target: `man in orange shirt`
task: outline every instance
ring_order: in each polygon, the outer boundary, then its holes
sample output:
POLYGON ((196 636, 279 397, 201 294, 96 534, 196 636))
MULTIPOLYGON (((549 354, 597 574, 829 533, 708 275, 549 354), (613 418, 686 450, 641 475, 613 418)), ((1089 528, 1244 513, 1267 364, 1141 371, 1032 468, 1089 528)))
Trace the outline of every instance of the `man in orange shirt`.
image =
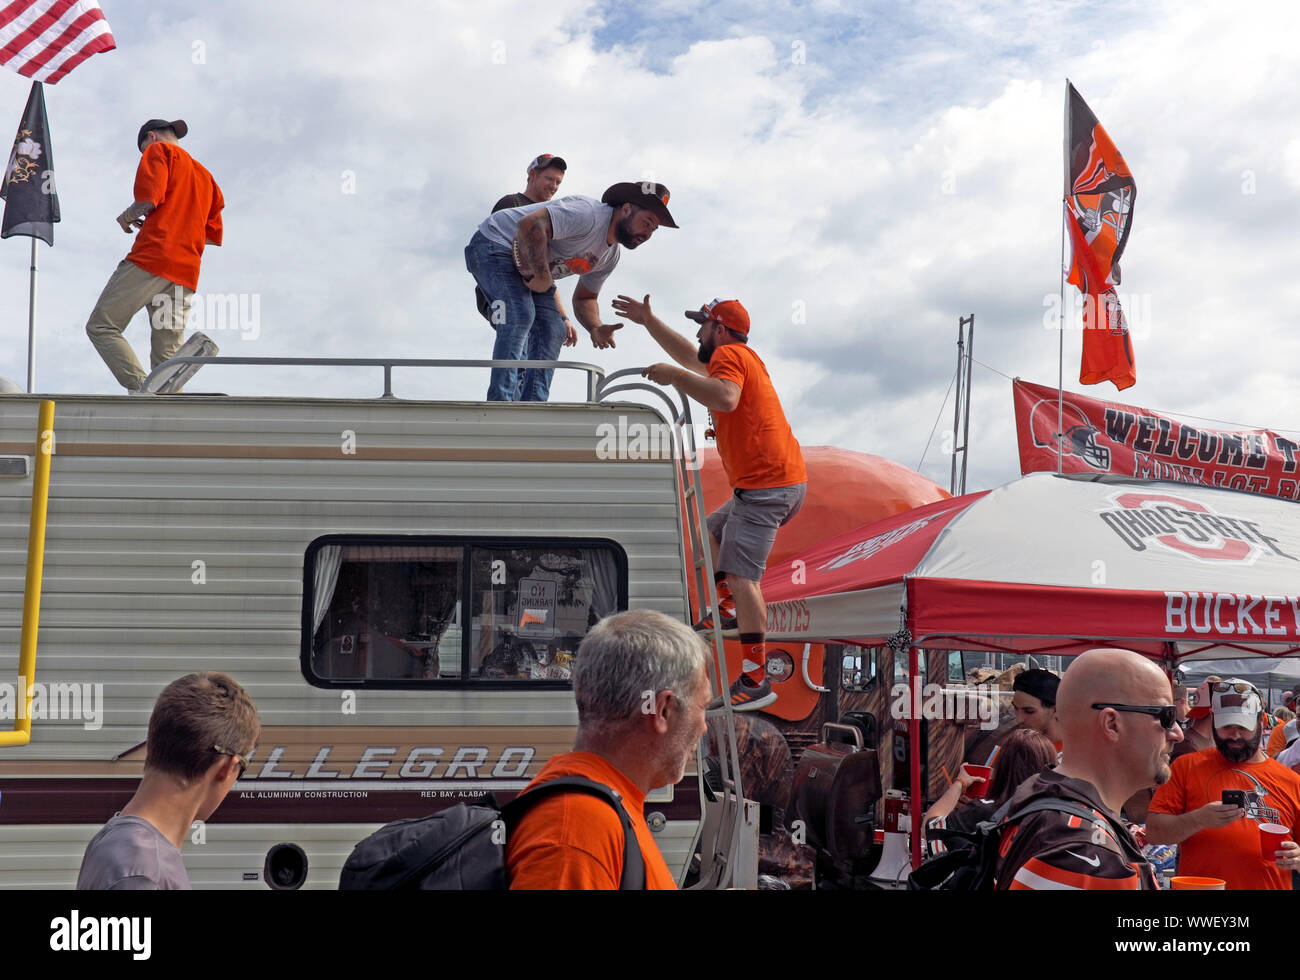
MULTIPOLYGON (((777 700, 766 674, 766 605, 759 585, 778 529, 794 517, 803 505, 807 488, 804 461, 763 362, 749 346, 750 316, 738 300, 716 300, 685 316, 700 324, 697 347, 652 314, 648 294, 641 303, 622 295, 612 303, 617 314, 646 327, 651 336, 681 367, 659 362, 642 373, 655 383, 672 385, 710 410, 719 453, 734 495, 707 520, 723 625, 733 615, 742 647, 742 673, 729 688, 733 710, 757 710, 777 700)), ((707 617, 698 628, 713 628, 707 617)))
MULTIPOLYGON (((527 788, 564 776, 580 776, 603 784, 617 793, 630 818, 643 857, 646 889, 673 890, 677 886, 644 819, 644 801, 649 790, 679 782, 705 728, 705 711, 712 694, 707 668, 708 650, 697 634, 683 624, 654 610, 634 610, 609 616, 592 628, 579 647, 572 683, 580 721, 574 751, 551 758, 527 788)), ((506 845, 506 863, 512 889, 619 889, 623 867, 624 831, 621 819, 606 800, 579 792, 560 792, 533 805, 510 831, 506 845)))
POLYGON ((1261 746, 1263 704, 1258 692, 1247 681, 1232 678, 1211 685, 1210 696, 1215 746, 1174 760, 1171 779, 1156 791, 1147 816, 1146 833, 1149 843, 1180 843, 1179 874, 1223 878, 1228 889, 1291 889, 1291 871, 1300 868, 1300 847, 1292 840, 1285 840, 1271 861, 1261 855, 1258 824, 1283 824, 1295 833, 1300 817, 1300 775, 1266 756, 1261 746), (1222 801, 1224 790, 1241 791, 1245 806, 1222 801))
POLYGON ((139 392, 146 375, 122 333, 138 310, 151 307, 151 366, 157 368, 181 347, 192 298, 197 285, 203 248, 221 244, 223 196, 212 175, 177 144, 189 132, 184 120, 150 119, 139 130, 137 145, 142 154, 135 178, 133 204, 116 219, 125 233, 139 229, 135 244, 107 282, 87 322, 86 332, 119 383, 130 392, 139 392))

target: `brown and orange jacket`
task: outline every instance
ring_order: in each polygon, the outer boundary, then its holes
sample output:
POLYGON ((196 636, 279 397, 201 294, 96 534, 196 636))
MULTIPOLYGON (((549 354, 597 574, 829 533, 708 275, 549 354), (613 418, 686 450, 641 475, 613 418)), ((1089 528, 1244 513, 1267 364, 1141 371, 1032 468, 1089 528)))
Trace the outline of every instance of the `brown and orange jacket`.
POLYGON ((1120 819, 1108 811, 1091 783, 1049 771, 1025 781, 1012 797, 1007 813, 1014 813, 1035 798, 1052 797, 1080 804, 1092 811, 1095 819, 1089 821, 1069 813, 1048 810, 1031 813, 1003 831, 994 884, 998 890, 1152 890, 1158 888, 1153 869, 1120 819))

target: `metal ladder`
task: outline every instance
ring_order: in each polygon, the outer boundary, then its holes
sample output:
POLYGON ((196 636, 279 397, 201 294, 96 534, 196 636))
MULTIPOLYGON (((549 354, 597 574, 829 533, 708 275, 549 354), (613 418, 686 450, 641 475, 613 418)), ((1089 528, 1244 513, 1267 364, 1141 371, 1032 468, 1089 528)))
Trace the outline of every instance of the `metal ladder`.
POLYGON ((688 555, 685 534, 680 537, 684 593, 688 598, 688 616, 697 622, 706 607, 713 610, 711 677, 715 692, 721 693, 722 706, 706 712, 716 746, 723 790, 719 794, 706 784, 703 741, 697 748, 697 768, 702 817, 689 850, 700 854, 700 878, 692 889, 754 888, 757 884, 757 849, 749 826, 756 823, 756 806, 744 800, 734 711, 727 695, 729 687, 712 557, 707 542, 699 458, 689 400, 683 397, 679 407, 664 389, 641 380, 641 367, 615 371, 599 381, 594 401, 606 401, 610 395, 635 390, 653 393, 667 405, 673 436, 676 483, 691 547, 688 555), (687 567, 694 576, 699 609, 690 610, 687 567))

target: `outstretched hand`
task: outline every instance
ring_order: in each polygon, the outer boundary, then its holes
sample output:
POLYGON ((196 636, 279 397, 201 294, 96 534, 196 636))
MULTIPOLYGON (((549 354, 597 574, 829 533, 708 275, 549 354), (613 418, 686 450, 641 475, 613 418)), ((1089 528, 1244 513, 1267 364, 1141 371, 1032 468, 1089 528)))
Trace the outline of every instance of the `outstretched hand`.
POLYGON ((612 305, 617 315, 621 316, 637 324, 645 325, 653 315, 650 305, 650 297, 647 293, 644 300, 639 302, 628 296, 620 295, 612 301, 612 305))
POLYGON ((598 349, 615 348, 616 344, 613 339, 613 333, 622 327, 622 324, 602 324, 589 332, 594 347, 598 349))

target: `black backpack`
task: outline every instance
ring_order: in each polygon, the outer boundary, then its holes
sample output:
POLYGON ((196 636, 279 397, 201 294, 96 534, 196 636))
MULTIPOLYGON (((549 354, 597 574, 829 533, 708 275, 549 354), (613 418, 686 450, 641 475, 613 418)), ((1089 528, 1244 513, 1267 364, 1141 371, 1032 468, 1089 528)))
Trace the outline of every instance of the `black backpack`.
POLYGON ((504 839, 534 803, 560 792, 583 792, 606 800, 616 811, 624 828, 624 849, 620 891, 645 889, 645 866, 633 824, 617 792, 604 784, 580 777, 562 777, 538 785, 497 810, 488 796, 477 804, 461 803, 433 815, 391 822, 353 847, 340 876, 340 890, 503 890, 510 887, 506 871, 504 839))
POLYGON ((1056 798, 1042 798, 1031 801, 1007 817, 1010 801, 1002 805, 989 820, 979 823, 973 831, 936 829, 925 832, 928 838, 943 842, 949 850, 924 862, 912 872, 908 880, 909 890, 940 890, 981 891, 994 889, 994 874, 998 860, 1000 843, 1005 829, 1031 813, 1043 811, 1057 811, 1077 816, 1090 822, 1096 820, 1096 811, 1083 805, 1056 798))

